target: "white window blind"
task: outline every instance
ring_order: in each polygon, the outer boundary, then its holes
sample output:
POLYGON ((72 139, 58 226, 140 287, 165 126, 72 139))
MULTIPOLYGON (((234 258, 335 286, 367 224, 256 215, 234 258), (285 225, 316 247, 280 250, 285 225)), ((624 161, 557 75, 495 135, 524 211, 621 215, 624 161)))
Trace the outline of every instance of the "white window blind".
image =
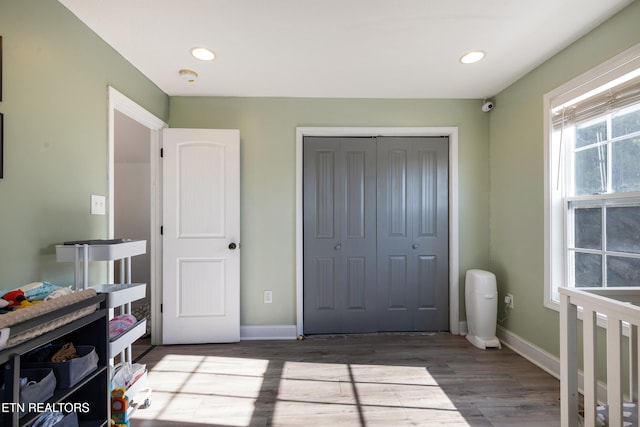
POLYGON ((553 128, 558 129, 566 125, 580 123, 608 113, 611 113, 637 103, 640 102, 640 70, 637 70, 590 92, 566 104, 556 106, 552 104, 553 117, 552 118, 553 128))

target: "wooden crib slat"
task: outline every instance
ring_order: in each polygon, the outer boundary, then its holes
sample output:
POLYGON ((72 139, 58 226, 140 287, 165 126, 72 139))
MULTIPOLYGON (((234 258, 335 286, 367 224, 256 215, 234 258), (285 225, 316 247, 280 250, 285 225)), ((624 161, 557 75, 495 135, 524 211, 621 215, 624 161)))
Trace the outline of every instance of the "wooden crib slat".
POLYGON ((620 318, 609 314, 607 321, 607 400, 609 415, 609 425, 614 426, 622 426, 622 406, 623 402, 622 395, 622 373, 623 369, 622 350, 622 323, 620 318))
POLYGON ((597 390, 597 367, 596 352, 597 340, 597 314, 593 308, 585 305, 583 308, 583 361, 584 367, 583 371, 584 387, 584 415, 585 427, 596 427, 597 390))
POLYGON ((630 378, 630 396, 632 402, 638 402, 638 386, 639 382, 638 359, 638 327, 636 324, 632 324, 630 330, 629 344, 630 378))
POLYGON ((629 388, 624 390, 632 401, 638 401, 640 390, 640 289, 624 287, 620 288, 560 288, 560 319, 561 335, 560 339, 561 385, 561 426, 566 427, 578 426, 577 394, 578 356, 576 349, 576 335, 578 306, 583 313, 583 350, 584 380, 585 426, 593 426, 598 399, 597 362, 597 322, 600 315, 606 316, 606 361, 608 425, 615 426, 623 426, 623 378, 629 379, 629 388), (629 324, 629 364, 624 364, 622 345, 629 324), (625 330, 623 334, 623 323, 625 330))
POLYGON ((560 338, 560 349, 561 379, 560 383, 561 393, 561 427, 572 427, 578 425, 578 378, 577 355, 576 347, 577 343, 577 307, 572 304, 568 295, 560 293, 560 329, 562 332, 560 338))

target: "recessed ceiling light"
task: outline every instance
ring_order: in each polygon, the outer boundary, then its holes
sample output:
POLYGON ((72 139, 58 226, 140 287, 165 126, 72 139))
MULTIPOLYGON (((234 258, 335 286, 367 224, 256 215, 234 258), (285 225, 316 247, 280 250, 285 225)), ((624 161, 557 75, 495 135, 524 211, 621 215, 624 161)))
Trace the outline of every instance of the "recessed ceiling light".
POLYGON ((205 61, 210 61, 214 59, 215 58, 215 54, 210 50, 206 48, 201 47, 198 47, 191 49, 191 54, 196 58, 205 61))
POLYGON ((481 51, 472 51, 467 53, 460 58, 460 62, 464 64, 470 64, 478 62, 484 58, 485 56, 485 52, 481 51))
POLYGON ((195 71, 187 69, 180 69, 178 73, 183 79, 184 80, 191 83, 195 81, 198 76, 198 75, 195 71))

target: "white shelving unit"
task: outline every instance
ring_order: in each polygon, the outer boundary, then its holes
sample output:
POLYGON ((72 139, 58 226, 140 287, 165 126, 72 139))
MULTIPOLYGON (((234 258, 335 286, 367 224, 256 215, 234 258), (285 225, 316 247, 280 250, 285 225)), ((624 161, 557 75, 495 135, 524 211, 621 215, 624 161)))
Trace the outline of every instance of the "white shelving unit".
POLYGON ((146 240, 117 240, 94 240, 74 242, 70 242, 60 245, 56 245, 56 257, 58 262, 75 262, 74 284, 77 290, 81 284, 84 289, 88 286, 88 261, 114 261, 119 260, 121 264, 120 275, 120 283, 125 284, 131 284, 131 257, 144 254, 146 253, 146 240), (82 270, 82 280, 79 278, 82 270))
MULTIPOLYGON (((119 309, 119 314, 131 314, 131 303, 146 296, 146 283, 131 283, 131 257, 146 254, 146 240, 122 240, 97 240, 70 242, 56 246, 56 258, 58 262, 73 262, 75 267, 74 276, 74 286, 76 290, 89 288, 88 281, 89 262, 98 261, 120 261, 120 284, 102 284, 90 286, 99 293, 106 295, 106 305, 109 310, 109 318, 113 317, 115 309, 119 309)), ((133 326, 121 334, 109 340, 109 357, 112 363, 114 358, 120 353, 120 363, 133 363, 131 349, 131 344, 146 333, 146 319, 141 319, 133 326)), ((145 384, 141 384, 146 378, 146 374, 132 386, 130 400, 134 401, 134 394, 144 391, 144 401, 149 403, 151 390, 147 388, 145 384)))

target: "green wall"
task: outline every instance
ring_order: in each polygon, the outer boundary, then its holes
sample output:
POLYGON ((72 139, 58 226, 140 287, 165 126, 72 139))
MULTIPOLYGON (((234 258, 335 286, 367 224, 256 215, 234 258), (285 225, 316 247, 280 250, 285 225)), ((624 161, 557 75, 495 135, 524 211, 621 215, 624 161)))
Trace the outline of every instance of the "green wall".
MULTIPOLYGON (((0 34, 3 38, 3 98, 0 104, 0 112, 4 114, 4 179, 0 179, 0 289, 12 288, 33 281, 46 280, 56 283, 71 283, 73 268, 70 264, 55 263, 55 244, 67 240, 107 237, 107 217, 89 215, 90 194, 107 195, 107 86, 111 85, 162 119, 168 121, 169 98, 145 77, 98 37, 56 0, 1 0, 0 5, 0 34)), ((105 272, 98 269, 98 277, 105 272)))
POLYGON ((337 127, 420 127, 457 126, 459 130, 459 167, 461 316, 464 317, 464 271, 470 268, 489 268, 489 230, 488 225, 489 165, 488 114, 481 112, 479 100, 431 100, 255 98, 171 97, 170 126, 190 128, 238 128, 241 136, 241 231, 242 251, 241 284, 241 325, 290 325, 296 322, 295 259, 295 231, 296 127, 328 126, 337 127), (262 304, 262 292, 267 289, 273 290, 273 304, 262 304))
POLYGON ((496 273, 501 297, 508 292, 514 295, 515 306, 503 326, 523 339, 555 355, 559 355, 559 334, 558 313, 543 306, 544 290, 544 171, 543 98, 544 94, 632 46, 640 42, 640 1, 635 1, 631 5, 512 85, 496 97, 496 106, 490 117, 490 181, 491 267, 496 273))

